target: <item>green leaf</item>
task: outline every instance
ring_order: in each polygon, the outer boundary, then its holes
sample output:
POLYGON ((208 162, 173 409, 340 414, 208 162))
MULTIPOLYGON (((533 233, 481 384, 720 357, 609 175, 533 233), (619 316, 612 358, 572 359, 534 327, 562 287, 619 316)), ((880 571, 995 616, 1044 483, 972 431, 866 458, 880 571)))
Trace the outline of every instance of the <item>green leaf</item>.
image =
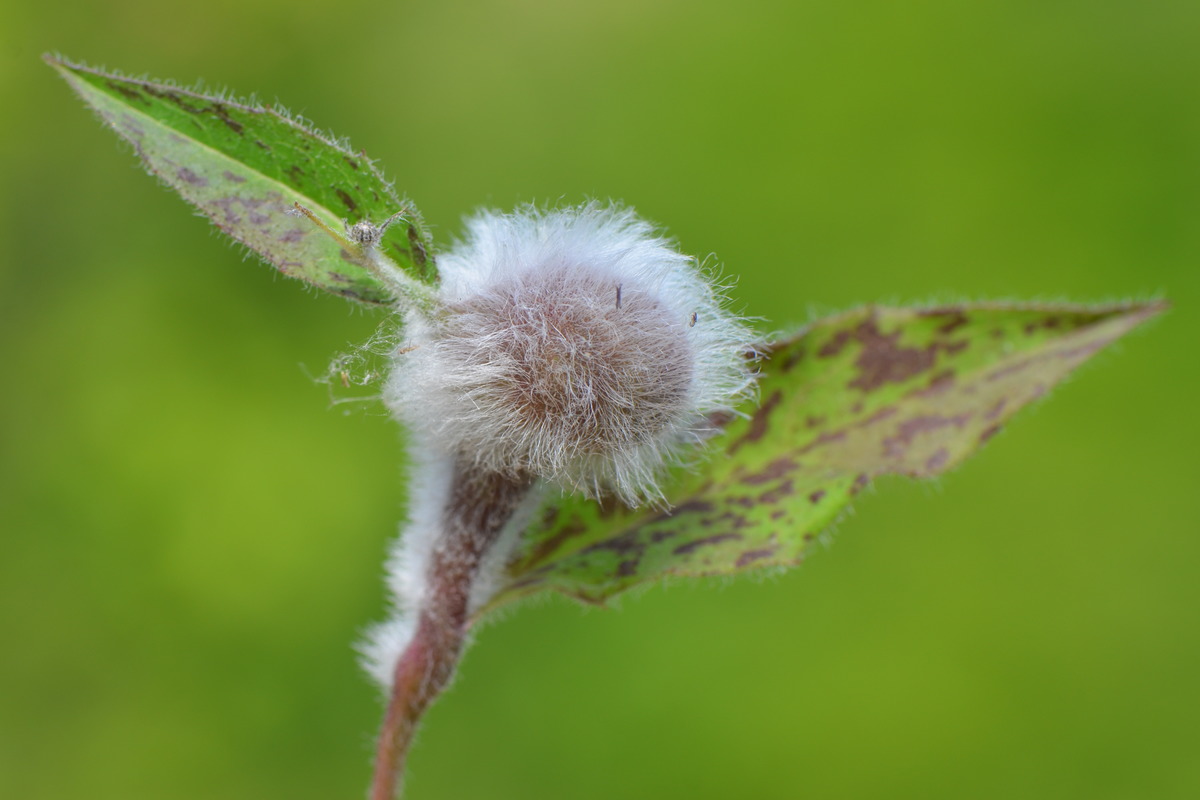
POLYGON ((77 94, 120 136, 129 142, 147 169, 202 211, 217 227, 254 251, 287 276, 299 278, 329 292, 368 304, 389 304, 393 296, 365 266, 362 255, 344 247, 309 220, 289 213, 297 201, 335 230, 341 231, 344 219, 379 223, 403 209, 406 218, 389 228, 379 248, 408 275, 428 283, 436 280, 429 237, 414 206, 399 197, 369 159, 273 108, 245 104, 143 80, 134 80, 47 56, 45 61, 55 68, 77 94))
POLYGON ((669 575, 711 575, 800 562, 809 544, 875 476, 892 473, 925 478, 955 466, 993 436, 1021 408, 1040 397, 1091 355, 1165 308, 1163 302, 1095 307, 1063 306, 969 305, 927 309, 865 307, 817 322, 796 335, 767 346, 761 366, 760 402, 733 421, 710 443, 708 460, 677 472, 670 508, 637 510, 570 497, 555 498, 526 533, 508 565, 508 579, 487 608, 545 589, 554 589, 584 601, 599 602, 635 584, 669 575))

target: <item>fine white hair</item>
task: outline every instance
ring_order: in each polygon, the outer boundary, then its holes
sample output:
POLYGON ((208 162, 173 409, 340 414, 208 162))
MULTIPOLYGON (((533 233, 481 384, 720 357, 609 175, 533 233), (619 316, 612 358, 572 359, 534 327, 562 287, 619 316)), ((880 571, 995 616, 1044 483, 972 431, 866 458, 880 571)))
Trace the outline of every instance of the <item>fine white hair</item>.
POLYGON ((385 401, 400 419, 435 445, 488 471, 529 475, 595 498, 610 493, 629 505, 662 501, 659 479, 665 466, 709 432, 708 418, 731 410, 752 387, 745 356, 753 340, 742 320, 725 310, 719 291, 691 257, 681 254, 649 224, 626 208, 592 204, 550 211, 527 208, 511 214, 482 212, 468 222, 466 238, 438 259, 443 312, 433 315, 409 314, 405 343, 385 390, 385 401))
POLYGON ((454 463, 452 458, 414 441, 410 447, 407 523, 402 526, 403 535, 393 542, 386 565, 387 585, 391 608, 389 619, 372 627, 359 647, 363 667, 380 686, 391 687, 394 666, 415 631, 418 614, 426 593, 427 568, 444 525, 445 506, 450 493, 454 463))
MULTIPOLYGON (((363 668, 378 685, 390 691, 396 663, 414 635, 422 605, 428 591, 428 569, 444 529, 447 506, 454 477, 454 460, 421 441, 415 440, 410 443, 409 507, 402 535, 392 543, 386 565, 387 585, 391 608, 388 619, 369 628, 358 646, 363 668)), ((527 494, 503 528, 498 539, 486 554, 473 580, 467 612, 472 615, 487 604, 503 584, 504 568, 524 529, 543 500, 542 486, 534 486, 527 494)))
POLYGON ((436 302, 406 312, 403 345, 398 348, 384 394, 385 403, 410 430, 411 471, 408 522, 387 563, 392 619, 373 628, 360 648, 365 668, 382 687, 390 688, 398 659, 410 642, 430 591, 430 566, 443 542, 454 480, 460 471, 499 475, 529 488, 472 575, 467 614, 475 614, 502 588, 505 564, 548 490, 577 491, 594 498, 612 496, 630 506, 666 502, 659 482, 665 470, 711 433, 715 416, 730 413, 754 387, 748 357, 754 340, 744 321, 725 309, 719 289, 692 258, 682 254, 628 208, 591 204, 558 210, 523 209, 511 214, 482 212, 468 222, 466 238, 437 259, 441 281, 436 302))

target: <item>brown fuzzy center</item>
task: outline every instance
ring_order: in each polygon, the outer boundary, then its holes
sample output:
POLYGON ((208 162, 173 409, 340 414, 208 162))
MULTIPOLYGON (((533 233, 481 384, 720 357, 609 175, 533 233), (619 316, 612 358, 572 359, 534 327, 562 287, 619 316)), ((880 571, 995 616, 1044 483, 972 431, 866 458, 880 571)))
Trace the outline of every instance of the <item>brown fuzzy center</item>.
POLYGON ((667 427, 686 407, 693 369, 686 319, 677 319, 651 293, 580 270, 565 269, 512 280, 464 303, 460 310, 478 345, 474 357, 486 358, 495 367, 490 393, 511 411, 512 422, 546 440, 557 441, 565 451, 583 455, 604 455, 618 447, 650 441, 667 427))

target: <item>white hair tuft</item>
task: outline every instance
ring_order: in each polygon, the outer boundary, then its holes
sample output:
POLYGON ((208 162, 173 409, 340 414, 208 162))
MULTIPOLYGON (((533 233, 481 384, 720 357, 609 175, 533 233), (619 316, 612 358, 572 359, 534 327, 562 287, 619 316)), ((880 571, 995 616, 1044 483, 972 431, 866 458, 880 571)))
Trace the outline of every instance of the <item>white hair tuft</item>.
POLYGON ((611 492, 628 505, 662 501, 658 480, 665 466, 707 433, 709 416, 730 410, 752 387, 745 356, 752 338, 741 320, 724 309, 721 296, 691 258, 681 254, 629 209, 592 204, 549 212, 530 208, 512 214, 482 213, 469 222, 467 239, 439 258, 443 312, 433 318, 409 315, 405 344, 384 394, 394 413, 428 440, 485 471, 532 475, 595 498, 611 492))

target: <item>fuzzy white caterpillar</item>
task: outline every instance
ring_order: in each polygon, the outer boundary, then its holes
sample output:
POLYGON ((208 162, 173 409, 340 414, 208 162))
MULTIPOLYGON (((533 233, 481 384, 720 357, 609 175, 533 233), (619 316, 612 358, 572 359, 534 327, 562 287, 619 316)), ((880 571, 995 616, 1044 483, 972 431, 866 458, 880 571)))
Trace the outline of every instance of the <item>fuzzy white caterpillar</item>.
POLYGON ((406 353, 398 358, 384 398, 400 419, 445 450, 468 458, 485 471, 530 474, 594 498, 611 492, 630 505, 662 500, 658 482, 663 466, 707 432, 706 417, 729 409, 750 386, 744 355, 750 339, 742 322, 722 309, 717 293, 690 258, 680 254, 630 211, 592 205, 558 211, 479 215, 470 222, 468 239, 439 259, 445 313, 431 320, 419 314, 408 320, 406 353))
POLYGON ((385 687, 425 602, 431 559, 439 544, 454 472, 465 469, 529 483, 530 491, 479 569, 470 596, 475 609, 494 592, 507 556, 544 487, 615 498, 630 506, 665 502, 660 484, 663 472, 711 433, 711 417, 729 412, 754 388, 746 357, 753 338, 743 321, 724 308, 719 290, 691 258, 681 254, 629 209, 591 205, 552 211, 525 210, 509 215, 485 212, 470 220, 466 239, 438 258, 441 285, 433 308, 415 308, 405 314, 405 340, 385 389, 385 403, 412 432, 414 469, 408 526, 389 560, 389 582, 397 615, 375 630, 364 648, 369 670, 385 687))

